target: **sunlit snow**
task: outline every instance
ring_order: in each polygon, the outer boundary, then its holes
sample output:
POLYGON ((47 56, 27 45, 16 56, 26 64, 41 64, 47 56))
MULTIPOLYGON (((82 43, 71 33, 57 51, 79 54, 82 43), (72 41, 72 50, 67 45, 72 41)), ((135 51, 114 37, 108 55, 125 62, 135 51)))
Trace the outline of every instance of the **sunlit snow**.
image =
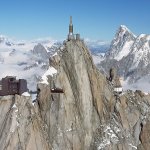
POLYGON ((49 85, 47 84, 49 84, 48 81, 47 75, 48 77, 48 75, 53 76, 55 74, 57 74, 57 70, 53 67, 49 67, 49 68, 44 74, 42 77, 43 82, 42 80, 41 83, 49 85))
POLYGON ((126 42, 122 49, 115 58, 115 59, 119 61, 120 60, 124 57, 128 55, 130 51, 130 49, 132 45, 134 42, 132 41, 128 41, 130 42, 126 42))
POLYGON ((25 96, 29 96, 31 95, 27 92, 25 92, 21 95, 25 96))

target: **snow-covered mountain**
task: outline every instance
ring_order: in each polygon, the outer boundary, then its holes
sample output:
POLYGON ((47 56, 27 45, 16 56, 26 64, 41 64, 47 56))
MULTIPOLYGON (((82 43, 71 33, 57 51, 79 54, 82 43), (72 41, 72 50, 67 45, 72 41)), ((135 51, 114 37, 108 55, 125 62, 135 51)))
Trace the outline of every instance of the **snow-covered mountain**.
MULTIPOLYGON (((142 34, 138 36, 135 36, 128 28, 124 26, 120 26, 120 27, 114 38, 111 43, 109 51, 106 53, 104 61, 103 60, 99 66, 99 67, 103 67, 107 73, 111 67, 116 67, 118 70, 119 75, 123 77, 124 79, 125 87, 127 88, 129 87, 133 89, 143 89, 142 85, 140 88, 140 83, 149 82, 150 80, 150 35, 142 34)), ((145 86, 145 91, 150 91, 150 86, 145 86)))
POLYGON ((133 69, 137 68, 138 66, 142 67, 146 67, 149 63, 150 65, 150 35, 140 34, 142 35, 138 36, 132 46, 132 50, 130 54, 131 55, 135 56, 133 57, 132 68, 133 69))
POLYGON ((7 76, 17 76, 17 78, 22 78, 27 79, 28 85, 29 90, 36 90, 36 82, 40 80, 42 75, 44 74, 48 67, 49 61, 49 57, 55 53, 56 48, 58 48, 60 44, 55 40, 38 40, 30 41, 24 42, 26 41, 21 42, 13 40, 10 39, 4 36, 0 36, 0 78, 7 76), (55 47, 55 49, 53 48, 51 47, 55 47))
POLYGON ((115 59, 119 61, 123 57, 127 56, 131 49, 130 49, 136 38, 136 36, 126 27, 127 26, 121 25, 118 30, 114 38, 111 43, 109 50, 106 54, 106 57, 110 59, 115 59))

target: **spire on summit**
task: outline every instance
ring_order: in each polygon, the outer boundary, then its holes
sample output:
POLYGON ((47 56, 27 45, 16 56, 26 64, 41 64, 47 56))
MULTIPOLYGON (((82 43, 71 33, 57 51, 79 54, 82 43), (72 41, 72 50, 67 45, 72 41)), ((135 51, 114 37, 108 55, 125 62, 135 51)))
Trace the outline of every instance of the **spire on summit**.
POLYGON ((72 35, 73 33, 73 27, 72 20, 72 16, 70 16, 70 20, 69 29, 69 35, 72 35))
POLYGON ((75 34, 73 33, 73 29, 72 16, 70 16, 69 30, 68 39, 67 38, 68 41, 73 40, 80 40, 80 34, 75 34))

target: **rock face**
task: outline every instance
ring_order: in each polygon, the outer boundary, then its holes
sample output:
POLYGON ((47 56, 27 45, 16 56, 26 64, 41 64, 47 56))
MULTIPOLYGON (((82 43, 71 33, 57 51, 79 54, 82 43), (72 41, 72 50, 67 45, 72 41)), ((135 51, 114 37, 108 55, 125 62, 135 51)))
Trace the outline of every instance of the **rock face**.
POLYGON ((17 96, 6 96, 1 98, 0 101, 0 127, 1 125, 0 132, 0 149, 3 150, 32 150, 30 149, 37 150, 41 150, 43 149, 48 150, 50 149, 50 145, 47 141, 47 135, 44 131, 43 125, 40 117, 37 113, 36 115, 35 109, 32 104, 31 102, 31 98, 29 97, 21 96, 15 95, 17 96))
POLYGON ((42 44, 38 43, 38 45, 37 45, 33 48, 32 53, 44 59, 48 59, 49 56, 48 53, 42 44))
MULTIPOLYGON (((49 82, 52 83, 54 82, 56 87, 63 88, 65 94, 53 94, 52 93, 50 97, 49 89, 47 94, 45 94, 45 89, 43 94, 42 93, 44 88, 39 86, 41 90, 39 101, 40 105, 42 109, 41 113, 44 119, 46 124, 49 124, 50 132, 49 134, 51 138, 51 142, 55 150, 56 149, 87 149, 90 147, 94 132, 100 124, 100 122, 104 120, 104 117, 102 111, 104 106, 102 101, 103 99, 104 89, 106 85, 106 79, 101 75, 93 64, 93 62, 89 53, 83 42, 74 40, 66 42, 65 46, 62 53, 61 52, 61 57, 57 56, 55 58, 55 67, 59 73, 55 77, 51 78, 49 82), (49 101, 50 104, 48 106, 45 101, 49 101), (43 95, 46 97, 43 100, 43 95), (44 106, 46 105, 46 109, 44 106)), ((108 89, 106 87, 106 91, 111 95, 108 89)))
POLYGON ((148 135, 143 134, 149 130, 146 125, 149 119, 149 94, 147 96, 140 91, 135 92, 129 91, 121 96, 115 97, 113 93, 113 86, 96 68, 86 47, 82 41, 71 40, 65 43, 63 50, 57 55, 51 59, 52 66, 56 68, 58 72, 56 76, 49 77, 50 86, 39 84, 40 93, 38 99, 42 118, 49 129, 49 135, 51 146, 55 149, 67 149, 82 150, 86 149, 99 150, 103 149, 106 150, 112 149, 113 150, 123 150, 146 149, 148 145, 144 144, 148 135), (58 87, 64 89, 64 94, 58 94, 50 93, 50 89, 55 87, 58 87))
POLYGON ((48 84, 38 83, 38 90, 37 101, 32 105, 30 97, 18 96, 19 95, 8 97, 2 97, 0 101, 0 110, 1 114, 0 121, 0 146, 1 150, 52 150, 73 150, 132 150, 136 149, 141 150, 147 150, 149 147, 149 138, 150 102, 150 96, 145 94, 140 91, 133 92, 129 91, 119 96, 114 96, 113 89, 113 84, 106 79, 106 77, 101 74, 95 66, 87 48, 82 40, 71 40, 66 42, 65 42, 63 47, 59 53, 51 58, 50 65, 57 69, 57 74, 48 77, 48 84), (64 93, 51 93, 51 89, 55 89, 57 88, 62 88, 64 93))

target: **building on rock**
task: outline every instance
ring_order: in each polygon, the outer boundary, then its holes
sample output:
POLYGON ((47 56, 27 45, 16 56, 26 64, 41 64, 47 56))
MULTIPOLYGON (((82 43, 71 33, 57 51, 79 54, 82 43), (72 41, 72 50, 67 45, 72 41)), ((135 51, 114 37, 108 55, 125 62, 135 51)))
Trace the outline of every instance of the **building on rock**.
POLYGON ((16 80, 16 77, 12 76, 5 76, 7 77, 3 78, 2 79, 0 82, 0 96, 13 95, 17 94, 20 95, 23 93, 28 91, 27 85, 27 81, 24 79, 22 79, 16 80))

